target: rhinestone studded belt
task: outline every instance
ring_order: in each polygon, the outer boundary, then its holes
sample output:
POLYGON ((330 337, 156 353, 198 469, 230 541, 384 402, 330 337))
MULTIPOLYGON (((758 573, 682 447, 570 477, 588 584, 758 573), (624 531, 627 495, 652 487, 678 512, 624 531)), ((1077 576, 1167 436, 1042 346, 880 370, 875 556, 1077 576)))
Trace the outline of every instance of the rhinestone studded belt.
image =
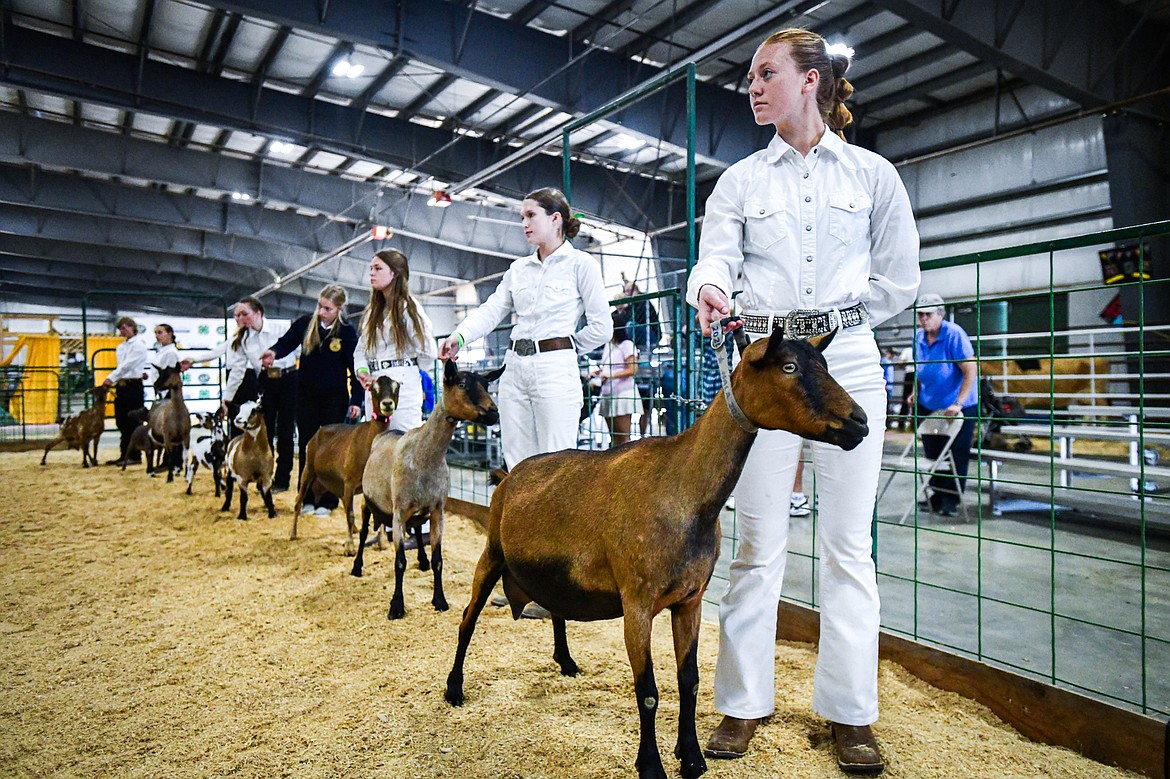
POLYGON ((869 316, 863 303, 858 303, 853 306, 842 309, 812 309, 781 312, 749 311, 742 314, 745 331, 758 335, 769 335, 775 328, 782 328, 785 336, 792 338, 808 338, 827 333, 839 328, 849 328, 868 322, 869 316))

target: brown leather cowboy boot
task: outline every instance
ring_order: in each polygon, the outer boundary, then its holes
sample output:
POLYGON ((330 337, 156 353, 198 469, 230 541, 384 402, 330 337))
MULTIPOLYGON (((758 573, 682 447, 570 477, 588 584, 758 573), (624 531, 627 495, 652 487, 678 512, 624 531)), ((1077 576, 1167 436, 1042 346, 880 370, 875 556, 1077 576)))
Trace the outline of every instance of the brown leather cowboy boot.
POLYGON ((842 771, 848 774, 863 774, 874 775, 882 773, 885 767, 878 744, 869 726, 852 726, 835 723, 830 723, 835 749, 837 764, 842 771))
POLYGON ((742 719, 725 715, 709 739, 704 752, 709 757, 720 759, 733 759, 743 757, 746 753, 749 743, 762 719, 742 719))

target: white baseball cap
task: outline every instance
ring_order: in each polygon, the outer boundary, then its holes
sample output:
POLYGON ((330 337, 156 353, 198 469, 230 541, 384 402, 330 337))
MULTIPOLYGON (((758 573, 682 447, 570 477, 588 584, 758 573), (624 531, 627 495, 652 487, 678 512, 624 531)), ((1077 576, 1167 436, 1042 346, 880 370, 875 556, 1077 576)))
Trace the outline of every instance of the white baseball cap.
POLYGON ((916 303, 916 307, 919 311, 946 307, 945 303, 941 295, 934 293, 925 293, 920 295, 916 303))

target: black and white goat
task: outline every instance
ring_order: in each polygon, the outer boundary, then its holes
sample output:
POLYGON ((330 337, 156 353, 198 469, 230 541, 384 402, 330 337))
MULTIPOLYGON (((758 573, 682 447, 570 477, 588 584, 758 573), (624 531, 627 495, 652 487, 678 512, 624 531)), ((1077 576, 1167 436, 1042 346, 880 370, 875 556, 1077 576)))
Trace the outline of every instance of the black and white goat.
POLYGON ((193 420, 191 431, 191 439, 186 466, 187 494, 192 494, 192 486, 196 472, 201 465, 211 473, 215 486, 215 497, 221 497, 222 481, 221 469, 224 462, 227 439, 221 412, 192 414, 193 420))

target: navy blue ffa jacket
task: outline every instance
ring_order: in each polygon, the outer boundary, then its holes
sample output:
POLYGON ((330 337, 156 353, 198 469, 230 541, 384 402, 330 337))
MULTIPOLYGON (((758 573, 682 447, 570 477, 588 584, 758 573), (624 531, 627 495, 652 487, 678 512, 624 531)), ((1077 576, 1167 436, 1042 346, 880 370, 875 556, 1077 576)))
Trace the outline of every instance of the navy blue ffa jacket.
MULTIPOLYGON (((364 400, 364 390, 355 377, 353 362, 353 354, 357 344, 358 336, 354 327, 347 323, 340 323, 333 335, 327 336, 328 329, 321 328, 321 343, 309 354, 302 353, 299 359, 299 390, 302 398, 306 393, 318 397, 349 395, 349 405, 362 407, 364 400)), ((293 322, 286 333, 271 347, 278 359, 289 354, 302 344, 305 332, 311 320, 311 315, 304 315, 293 322)))

